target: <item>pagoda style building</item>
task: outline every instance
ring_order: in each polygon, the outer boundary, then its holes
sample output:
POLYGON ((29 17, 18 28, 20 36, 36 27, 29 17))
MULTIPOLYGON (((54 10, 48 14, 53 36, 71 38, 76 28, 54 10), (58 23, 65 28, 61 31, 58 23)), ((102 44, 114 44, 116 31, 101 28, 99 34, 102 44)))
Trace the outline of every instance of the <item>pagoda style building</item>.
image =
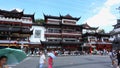
MULTIPOLYGON (((118 17, 117 22, 114 26, 113 24, 114 29, 110 32, 111 36, 110 40, 111 40, 113 47, 114 50, 120 49, 120 17, 119 19, 118 17)), ((117 9, 120 13, 120 5, 117 9)), ((120 14, 119 13, 119 15, 120 15, 120 14)))
POLYGON ((32 31, 30 29, 32 25, 32 24, 34 21, 34 14, 24 14, 24 11, 20 11, 20 12, 15 9, 11 11, 1 10, 0 11, 0 48, 9 47, 14 47, 18 46, 16 47, 23 46, 27 46, 28 43, 29 45, 29 37, 32 33, 32 31))
POLYGON ((101 51, 105 50, 110 51, 112 48, 112 44, 109 39, 110 38, 110 34, 104 33, 105 32, 102 33, 101 31, 101 33, 97 31, 98 27, 94 28, 96 27, 92 27, 90 26, 86 23, 87 24, 83 24, 83 37, 84 45, 83 46, 85 51, 92 53, 94 50, 101 51))
POLYGON ((82 25, 77 25, 76 23, 80 18, 81 17, 77 18, 73 17, 68 14, 69 15, 63 16, 62 15, 58 16, 44 15, 45 22, 44 26, 46 30, 45 33, 45 37, 46 41, 41 41, 41 42, 45 47, 45 49, 49 50, 53 49, 51 50, 71 50, 69 51, 75 50, 79 50, 81 49, 82 39, 82 25))
POLYGON ((113 44, 113 49, 120 49, 120 19, 117 19, 117 24, 113 25, 114 27, 114 29, 110 32, 111 36, 111 41, 113 44))

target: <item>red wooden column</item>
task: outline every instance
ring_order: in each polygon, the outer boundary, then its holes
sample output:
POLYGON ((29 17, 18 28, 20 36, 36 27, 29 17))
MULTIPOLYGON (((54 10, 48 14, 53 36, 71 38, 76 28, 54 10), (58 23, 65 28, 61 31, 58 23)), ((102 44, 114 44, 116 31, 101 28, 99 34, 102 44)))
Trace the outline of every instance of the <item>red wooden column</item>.
POLYGON ((96 48, 97 51, 98 49, 98 44, 95 44, 96 48))
POLYGON ((92 54, 92 47, 90 47, 90 54, 92 54))

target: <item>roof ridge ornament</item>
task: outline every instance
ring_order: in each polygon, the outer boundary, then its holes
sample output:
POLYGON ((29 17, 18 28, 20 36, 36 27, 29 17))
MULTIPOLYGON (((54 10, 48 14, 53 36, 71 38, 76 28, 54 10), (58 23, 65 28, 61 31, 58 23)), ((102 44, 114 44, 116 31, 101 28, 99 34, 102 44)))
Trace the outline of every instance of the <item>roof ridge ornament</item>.
POLYGON ((16 9, 11 10, 11 12, 17 12, 18 13, 23 11, 24 10, 20 9, 14 8, 16 9))
POLYGON ((69 14, 65 15, 65 17, 71 18, 73 17, 69 14))

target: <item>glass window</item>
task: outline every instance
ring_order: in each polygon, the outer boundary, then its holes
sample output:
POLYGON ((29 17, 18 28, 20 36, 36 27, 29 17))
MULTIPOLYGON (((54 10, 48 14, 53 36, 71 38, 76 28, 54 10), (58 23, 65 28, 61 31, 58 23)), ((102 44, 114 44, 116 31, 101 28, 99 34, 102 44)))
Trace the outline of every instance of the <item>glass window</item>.
POLYGON ((49 33, 60 33, 60 29, 58 28, 50 28, 46 31, 49 33))

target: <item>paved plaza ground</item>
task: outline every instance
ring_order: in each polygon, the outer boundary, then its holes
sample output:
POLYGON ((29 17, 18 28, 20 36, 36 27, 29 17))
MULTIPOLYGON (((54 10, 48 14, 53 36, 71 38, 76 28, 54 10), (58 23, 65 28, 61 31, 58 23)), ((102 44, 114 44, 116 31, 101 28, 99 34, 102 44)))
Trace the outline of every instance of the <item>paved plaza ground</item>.
MULTIPOLYGON (((52 68, 112 68, 111 65, 111 63, 109 62, 111 62, 109 58, 109 56, 65 56, 63 57, 58 57, 55 59, 54 60, 54 67, 52 68)), ((17 65, 12 68, 38 68, 39 57, 29 57, 24 60, 24 61, 17 65)), ((44 67, 47 68, 47 65, 44 67)))

